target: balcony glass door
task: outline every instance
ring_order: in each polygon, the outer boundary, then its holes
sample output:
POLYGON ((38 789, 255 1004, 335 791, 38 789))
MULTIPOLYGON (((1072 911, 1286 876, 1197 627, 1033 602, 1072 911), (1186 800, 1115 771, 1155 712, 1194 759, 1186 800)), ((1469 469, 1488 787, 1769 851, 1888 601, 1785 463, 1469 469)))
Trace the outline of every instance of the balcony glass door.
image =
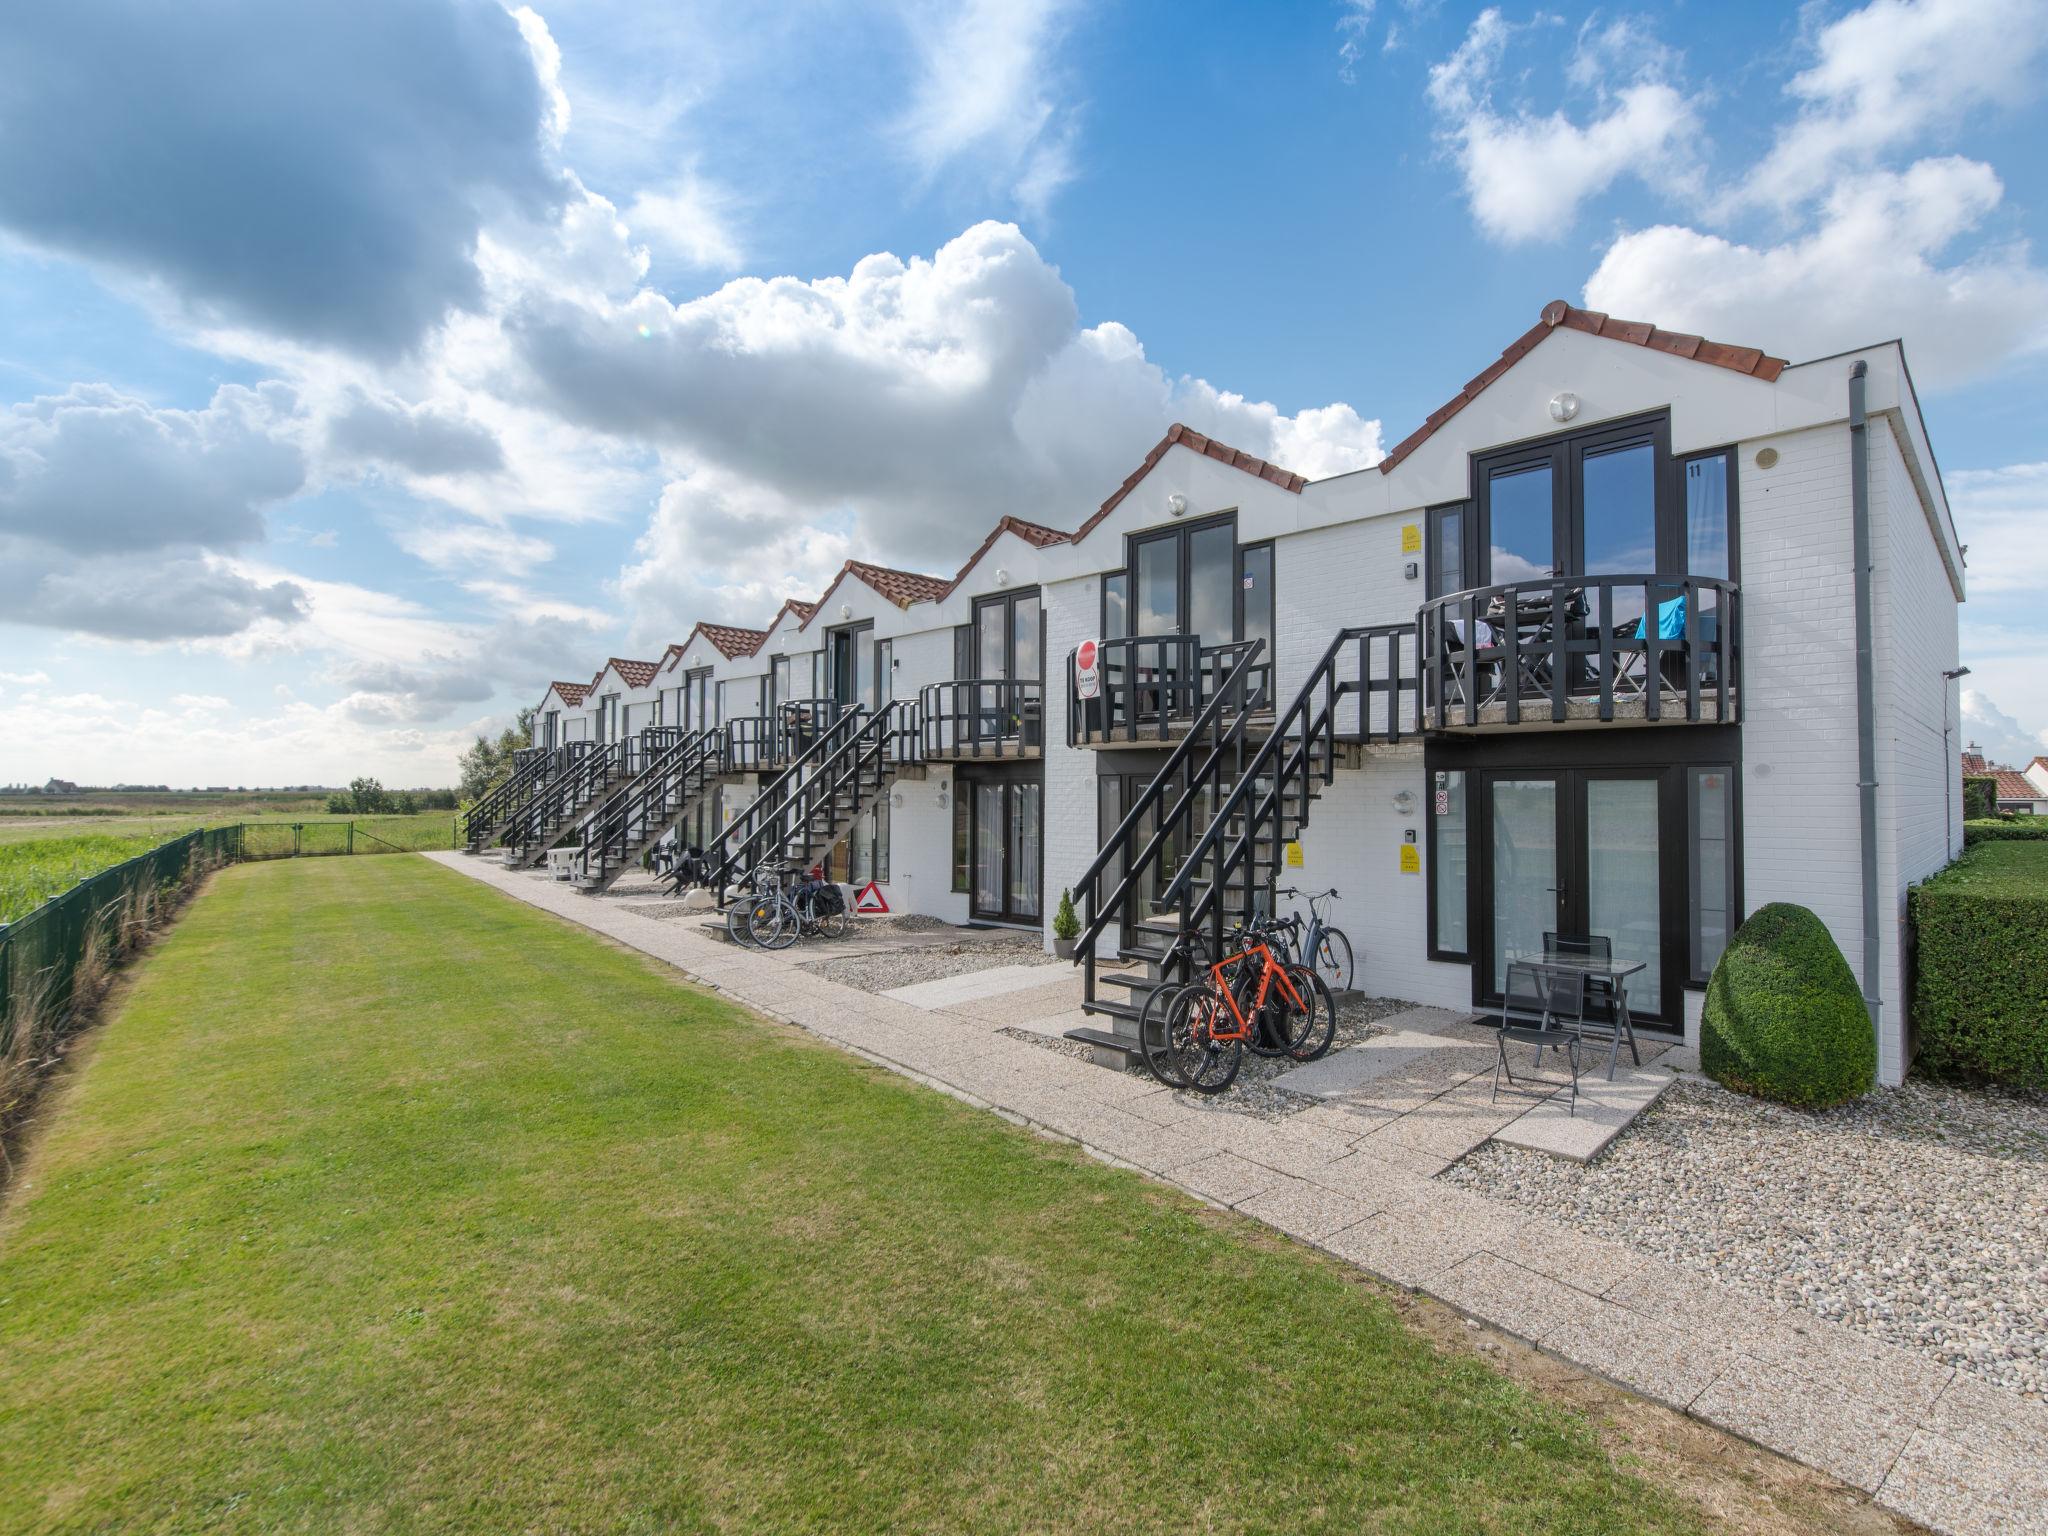
POLYGON ((975 739, 991 741, 1014 737, 1033 747, 1041 743, 1037 702, 1024 700, 1019 691, 996 683, 1042 683, 1040 595, 1035 589, 979 599, 975 605, 973 675, 988 685, 978 689, 970 728, 975 739))
POLYGON ((1667 779, 1664 769, 1575 769, 1550 771, 1500 770, 1487 776, 1488 835, 1483 846, 1488 865, 1479 920, 1486 937, 1481 1002, 1498 1003, 1511 960, 1544 954, 1546 934, 1607 939, 1616 964, 1641 962, 1645 968, 1626 980, 1631 1012, 1641 1022, 1664 1019, 1685 959, 1683 936, 1666 933, 1667 779))

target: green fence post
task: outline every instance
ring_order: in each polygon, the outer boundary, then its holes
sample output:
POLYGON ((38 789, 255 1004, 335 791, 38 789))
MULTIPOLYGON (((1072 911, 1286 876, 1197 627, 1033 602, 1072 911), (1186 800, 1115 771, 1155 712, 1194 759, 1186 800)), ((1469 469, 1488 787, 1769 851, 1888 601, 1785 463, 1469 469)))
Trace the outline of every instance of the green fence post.
POLYGON ((352 819, 348 824, 346 851, 349 855, 353 855, 353 849, 355 825, 352 819))

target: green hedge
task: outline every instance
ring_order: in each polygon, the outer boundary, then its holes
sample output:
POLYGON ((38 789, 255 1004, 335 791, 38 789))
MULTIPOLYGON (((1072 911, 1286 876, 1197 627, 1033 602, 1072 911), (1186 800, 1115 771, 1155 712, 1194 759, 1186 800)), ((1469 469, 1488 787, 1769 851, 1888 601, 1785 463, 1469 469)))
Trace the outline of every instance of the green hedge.
POLYGON ((1715 967, 1704 1004, 1700 1063, 1709 1076, 1731 1088, 1788 1104, 1815 1108, 1838 1104, 1869 1091, 1876 1076, 1876 1045, 1870 1018, 1852 972, 1824 923, 1810 910, 1785 902, 1761 907, 1742 924, 1715 967))
POLYGON ((1997 816, 1997 779, 1985 776, 1964 777, 1962 784, 1964 815, 1967 820, 1987 819, 1997 816))
POLYGON ((2024 841, 2048 840, 2048 816, 2012 816, 1967 820, 1964 825, 1965 846, 1987 841, 2006 840, 2024 841))
POLYGON ((2048 847, 2036 833, 2012 834, 2000 831, 1980 840, 1949 868, 1912 891, 1908 905, 1917 939, 1913 1009, 1918 1038, 1917 1066, 1928 1074, 2048 1092, 2048 847))

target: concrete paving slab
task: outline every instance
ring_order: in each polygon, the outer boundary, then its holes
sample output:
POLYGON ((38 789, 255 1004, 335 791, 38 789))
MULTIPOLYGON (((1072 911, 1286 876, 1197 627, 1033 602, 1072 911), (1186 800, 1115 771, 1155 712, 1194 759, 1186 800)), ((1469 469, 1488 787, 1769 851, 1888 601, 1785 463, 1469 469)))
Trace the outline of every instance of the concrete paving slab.
POLYGON ((1792 1371, 1738 1353, 1691 1404, 1690 1411, 1701 1418, 1821 1470, 1867 1492, 1876 1493, 1918 1427, 1912 1420, 1866 1399, 1851 1384, 1806 1370, 1792 1371))
POLYGON ((1048 981, 1048 966, 1014 964, 973 971, 884 991, 878 995, 923 1008, 934 1010, 1042 986, 1048 981))
POLYGON ((1876 1494, 1880 1505, 1936 1530, 1987 1536, 2039 1536, 2048 1531, 2048 1472, 2040 1462, 2018 1463, 1982 1448, 1922 1430, 1911 1436, 1876 1494))
POLYGON ((1578 1102, 1573 1105, 1567 1092, 1557 1091, 1501 1129, 1493 1139, 1512 1146, 1575 1162, 1590 1162, 1676 1081, 1676 1075, 1661 1066, 1636 1068, 1622 1066, 1611 1083, 1599 1071, 1581 1075, 1578 1102))
POLYGON ((1220 1205, 1234 1205, 1278 1184, 1284 1175, 1227 1151, 1208 1151, 1195 1157, 1186 1163, 1167 1170, 1164 1175, 1177 1184, 1220 1205))
POLYGON ((1330 1236, 1378 1213, 1379 1206, 1301 1179, 1290 1178, 1238 1204, 1238 1210, 1302 1241, 1319 1244, 1330 1236))
POLYGON ((1710 1340, 1642 1317, 1607 1301, 1596 1301, 1570 1311, 1537 1341, 1546 1351, 1564 1357, 1632 1390, 1684 1411, 1727 1366, 1728 1355, 1710 1340))
POLYGON ((1533 1344, 1593 1305, 1595 1299, 1581 1291, 1504 1259, 1490 1251, 1478 1251, 1431 1281, 1431 1293, 1464 1311, 1533 1344))

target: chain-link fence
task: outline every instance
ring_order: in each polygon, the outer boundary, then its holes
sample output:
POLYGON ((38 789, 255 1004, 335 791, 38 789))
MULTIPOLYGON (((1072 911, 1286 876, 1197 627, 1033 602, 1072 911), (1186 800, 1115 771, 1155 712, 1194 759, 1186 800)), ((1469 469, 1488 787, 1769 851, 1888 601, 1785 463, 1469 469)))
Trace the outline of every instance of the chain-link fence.
POLYGON ((311 856, 338 856, 452 849, 461 846, 459 817, 393 816, 338 820, 248 823, 241 827, 240 859, 257 860, 311 856))
POLYGON ((0 1128, 9 1125, 19 1102, 62 1037, 75 1011, 97 1000, 116 962, 132 951, 157 922, 164 908, 175 904, 203 871, 239 857, 240 827, 227 827, 188 833, 84 879, 11 924, 0 925, 0 1128))

